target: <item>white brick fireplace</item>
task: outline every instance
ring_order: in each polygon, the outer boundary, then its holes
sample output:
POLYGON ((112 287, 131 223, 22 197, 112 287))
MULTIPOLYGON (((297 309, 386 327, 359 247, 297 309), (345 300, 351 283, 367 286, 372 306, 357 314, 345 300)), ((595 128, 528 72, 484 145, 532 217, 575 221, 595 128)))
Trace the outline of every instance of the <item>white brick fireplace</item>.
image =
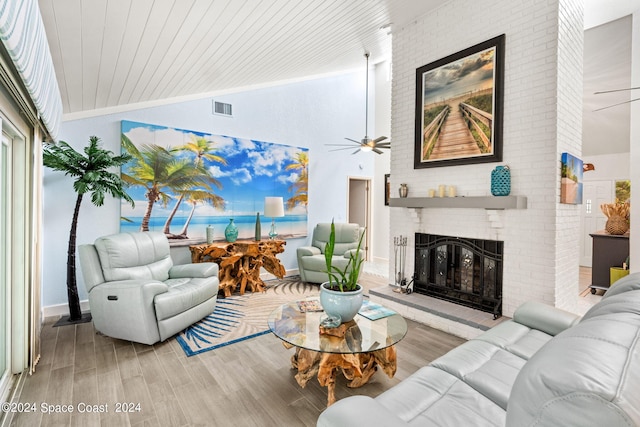
MULTIPOLYGON (((393 41, 391 196, 397 198, 399 183, 408 183, 410 197, 426 197, 428 190, 442 184, 456 186, 458 196, 490 196, 490 173, 497 164, 507 164, 511 169, 511 195, 527 197, 527 209, 486 210, 482 208, 391 208, 391 246, 394 236, 408 236, 406 271, 408 276, 413 272, 414 232, 504 241, 503 315, 511 316, 516 307, 526 300, 536 300, 569 310, 575 306, 578 294, 579 206, 560 204, 560 158, 563 151, 581 157, 583 10, 579 0, 541 1, 532 2, 507 0, 479 1, 454 0, 445 3, 437 10, 402 28, 394 28, 393 41), (505 33, 503 162, 420 169, 413 168, 415 86, 416 68, 505 33)), ((390 264, 390 278, 394 273, 394 265, 390 264)))

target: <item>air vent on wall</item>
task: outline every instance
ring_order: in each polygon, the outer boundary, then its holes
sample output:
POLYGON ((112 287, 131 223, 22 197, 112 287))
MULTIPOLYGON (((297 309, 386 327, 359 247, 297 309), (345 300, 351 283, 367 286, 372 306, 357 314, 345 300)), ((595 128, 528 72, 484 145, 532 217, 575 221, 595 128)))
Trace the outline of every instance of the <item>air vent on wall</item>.
POLYGON ((232 116, 232 106, 231 104, 215 101, 214 102, 214 114, 216 114, 228 116, 232 116))

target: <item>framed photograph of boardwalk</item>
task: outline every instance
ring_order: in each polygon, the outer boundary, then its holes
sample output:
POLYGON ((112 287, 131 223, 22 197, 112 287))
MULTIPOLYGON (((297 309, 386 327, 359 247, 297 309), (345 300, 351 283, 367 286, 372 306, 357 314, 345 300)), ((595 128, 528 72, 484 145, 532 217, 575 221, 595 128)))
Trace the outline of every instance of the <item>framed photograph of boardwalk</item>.
POLYGON ((414 168, 422 168, 502 161, 502 134, 504 54, 505 34, 499 36, 423 66, 416 70, 415 146, 414 161, 414 168))

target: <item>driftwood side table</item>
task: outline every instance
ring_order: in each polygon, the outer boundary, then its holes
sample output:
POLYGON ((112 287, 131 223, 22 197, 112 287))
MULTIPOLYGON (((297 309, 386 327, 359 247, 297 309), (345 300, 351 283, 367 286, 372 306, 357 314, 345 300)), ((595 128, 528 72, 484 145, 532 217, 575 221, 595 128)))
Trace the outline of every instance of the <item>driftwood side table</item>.
POLYGON ((193 263, 208 262, 216 262, 219 266, 219 274, 220 288, 224 293, 225 297, 229 296, 238 288, 241 295, 247 290, 253 292, 264 291, 266 286, 260 276, 261 267, 278 278, 283 278, 286 272, 276 255, 283 252, 287 241, 281 240, 271 240, 249 241, 237 241, 233 243, 223 242, 218 242, 190 245, 190 249, 193 263))

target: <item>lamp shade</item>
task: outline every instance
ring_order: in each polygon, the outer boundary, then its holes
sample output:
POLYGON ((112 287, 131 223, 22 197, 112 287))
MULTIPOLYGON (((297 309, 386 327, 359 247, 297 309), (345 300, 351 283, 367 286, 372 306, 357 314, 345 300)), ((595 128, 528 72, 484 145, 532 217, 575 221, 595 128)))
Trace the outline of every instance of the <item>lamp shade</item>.
POLYGON ((283 197, 265 197, 265 204, 264 213, 265 217, 269 217, 273 218, 278 217, 284 217, 284 212, 283 197))

